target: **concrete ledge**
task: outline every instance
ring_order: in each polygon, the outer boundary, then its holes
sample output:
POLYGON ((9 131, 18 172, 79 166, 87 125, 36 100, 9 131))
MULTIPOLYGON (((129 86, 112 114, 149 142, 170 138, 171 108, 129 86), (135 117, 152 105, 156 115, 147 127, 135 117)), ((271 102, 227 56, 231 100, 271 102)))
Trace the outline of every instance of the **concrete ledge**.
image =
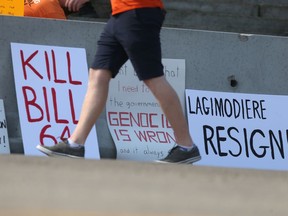
MULTIPOLYGON (((171 10, 176 11, 180 13, 183 12, 187 12, 191 13, 195 12, 208 14, 213 15, 224 15, 240 17, 244 16, 248 16, 257 17, 258 15, 258 5, 253 4, 249 4, 241 2, 237 3, 235 2, 233 3, 225 1, 207 1, 201 0, 195 1, 179 0, 177 1, 167 1, 165 4, 165 8, 169 11, 171 10)), ((181 20, 180 15, 178 19, 179 20, 181 20)), ((185 17, 182 18, 185 19, 185 17)))
MULTIPOLYGON (((233 32, 237 32, 253 34, 261 34, 270 35, 287 36, 288 4, 288 0, 206 0, 162 0, 168 13, 165 22, 165 26, 215 31, 233 32)), ((110 16, 111 10, 109 1, 101 0, 91 0, 97 12, 102 19, 106 19, 110 16)), ((92 21, 94 21, 84 18, 77 17, 72 19, 82 19, 92 21)))
POLYGON ((257 215, 266 216, 287 214, 288 183, 288 172, 263 171, 232 169, 215 168, 186 165, 173 165, 106 160, 79 160, 39 157, 31 157, 16 155, 1 155, 0 160, 1 179, 0 190, 0 216, 12 216, 25 215, 34 216, 77 215, 86 216, 91 215, 144 216, 189 216, 193 215, 202 216, 230 216, 257 215))
POLYGON ((262 18, 269 19, 282 20, 286 20, 287 23, 288 17, 288 6, 273 6, 263 5, 262 7, 261 5, 260 15, 262 18))
POLYGON ((164 24, 167 27, 171 27, 193 29, 214 31, 233 32, 242 33, 270 35, 287 36, 288 30, 287 20, 262 19, 258 17, 245 17, 227 16, 223 16, 210 14, 206 14, 195 12, 192 13, 188 11, 171 11, 167 13, 167 18, 164 24), (178 19, 179 16, 185 17, 185 19, 178 19))

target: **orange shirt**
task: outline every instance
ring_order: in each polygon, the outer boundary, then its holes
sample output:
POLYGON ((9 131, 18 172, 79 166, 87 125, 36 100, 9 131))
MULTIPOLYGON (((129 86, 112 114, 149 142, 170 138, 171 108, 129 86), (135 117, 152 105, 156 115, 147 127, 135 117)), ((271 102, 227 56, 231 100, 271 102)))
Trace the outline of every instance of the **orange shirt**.
POLYGON ((130 10, 139 8, 152 7, 158 7, 162 8, 164 7, 162 1, 163 0, 111 0, 112 11, 112 15, 113 15, 130 10))
POLYGON ((62 19, 66 19, 65 13, 58 0, 24 0, 24 16, 34 17, 49 18, 62 19))

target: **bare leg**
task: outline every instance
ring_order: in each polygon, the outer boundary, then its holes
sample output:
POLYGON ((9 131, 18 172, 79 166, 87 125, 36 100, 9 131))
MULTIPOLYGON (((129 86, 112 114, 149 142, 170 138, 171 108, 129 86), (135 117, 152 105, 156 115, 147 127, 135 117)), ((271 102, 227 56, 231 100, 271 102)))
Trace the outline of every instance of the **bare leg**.
POLYGON ((109 70, 97 69, 99 70, 90 69, 89 74, 89 80, 86 95, 83 102, 82 109, 80 115, 79 121, 75 129, 70 138, 74 142, 80 144, 84 144, 91 130, 97 119, 101 113, 105 105, 107 99, 109 86, 109 82, 111 78, 111 73, 109 70))
POLYGON ((175 91, 167 81, 164 75, 163 76, 147 80, 144 80, 144 82, 152 92, 156 98, 159 102, 162 109, 173 129, 177 144, 188 147, 192 146, 193 141, 190 135, 187 123, 184 114, 182 110, 180 101, 175 91))

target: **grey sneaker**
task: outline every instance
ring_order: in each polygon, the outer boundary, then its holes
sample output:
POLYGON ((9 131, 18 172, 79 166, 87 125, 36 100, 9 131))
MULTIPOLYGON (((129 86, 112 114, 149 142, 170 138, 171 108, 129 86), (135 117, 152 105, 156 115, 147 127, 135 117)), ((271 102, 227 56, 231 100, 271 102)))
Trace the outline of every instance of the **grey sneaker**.
POLYGON ((49 156, 61 156, 75 158, 84 158, 85 153, 85 149, 84 145, 78 148, 74 148, 70 147, 67 140, 62 141, 52 146, 50 146, 38 145, 36 148, 43 153, 49 156))
POLYGON ((175 163, 190 164, 194 163, 200 160, 201 160, 201 156, 199 152, 199 150, 197 146, 195 146, 189 151, 185 151, 181 150, 179 146, 176 146, 171 149, 166 157, 155 162, 166 163, 175 163))

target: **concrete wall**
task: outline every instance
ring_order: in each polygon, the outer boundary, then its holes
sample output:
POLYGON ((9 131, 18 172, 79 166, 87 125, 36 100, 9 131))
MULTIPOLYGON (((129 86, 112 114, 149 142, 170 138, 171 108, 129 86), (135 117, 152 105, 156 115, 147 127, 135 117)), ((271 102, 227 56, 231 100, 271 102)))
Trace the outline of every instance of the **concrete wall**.
MULTIPOLYGON (((207 30, 231 32, 273 35, 283 36, 288 35, 288 0, 176 0, 163 0, 167 11, 167 16, 164 25, 168 27, 178 27, 183 28, 207 30)), ((109 1, 105 0, 91 0, 100 18, 108 18, 111 10, 109 1)))
MULTIPOLYGON (((161 39, 163 47, 163 58, 186 59, 186 88, 230 92, 274 94, 279 94, 288 95, 288 90, 287 80, 288 60, 288 38, 284 37, 257 35, 242 35, 234 33, 163 28, 161 39)), ((14 83, 10 46, 10 42, 86 48, 88 65, 90 64, 97 46, 96 42, 103 28, 104 23, 78 21, 66 21, 42 19, 0 16, 0 98, 4 100, 10 140, 11 153, 23 153, 23 149, 21 135, 14 83)), ((102 158, 111 158, 115 157, 115 148, 109 133, 105 117, 104 111, 97 123, 98 139, 100 147, 100 153, 102 158)))
POLYGON ((277 35, 288 35, 288 28, 287 24, 288 20, 288 1, 278 0, 273 1, 269 0, 189 0, 180 0, 176 1, 172 0, 164 0, 168 12, 166 21, 166 25, 169 26, 206 30, 247 33, 277 35))

